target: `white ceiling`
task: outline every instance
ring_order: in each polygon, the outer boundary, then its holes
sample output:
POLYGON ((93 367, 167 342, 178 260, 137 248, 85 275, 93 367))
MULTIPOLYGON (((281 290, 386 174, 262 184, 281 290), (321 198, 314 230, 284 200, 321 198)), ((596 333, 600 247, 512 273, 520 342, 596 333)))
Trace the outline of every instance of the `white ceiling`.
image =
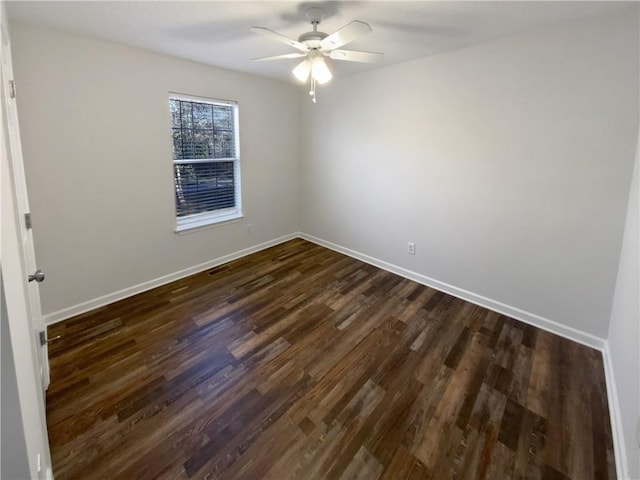
POLYGON ((415 59, 475 44, 513 33, 554 23, 596 15, 606 15, 620 9, 638 7, 637 2, 587 1, 513 1, 332 1, 328 2, 266 1, 122 1, 118 2, 88 1, 11 1, 6 3, 10 21, 56 29, 124 44, 234 70, 294 82, 290 71, 300 60, 282 60, 270 62, 250 62, 251 58, 289 53, 295 49, 249 32, 250 26, 263 26, 294 38, 311 29, 305 14, 308 6, 320 6, 326 13, 319 30, 330 33, 355 19, 370 23, 374 32, 346 45, 346 49, 384 52, 383 63, 373 65, 334 61, 331 66, 334 75, 343 75, 415 59))

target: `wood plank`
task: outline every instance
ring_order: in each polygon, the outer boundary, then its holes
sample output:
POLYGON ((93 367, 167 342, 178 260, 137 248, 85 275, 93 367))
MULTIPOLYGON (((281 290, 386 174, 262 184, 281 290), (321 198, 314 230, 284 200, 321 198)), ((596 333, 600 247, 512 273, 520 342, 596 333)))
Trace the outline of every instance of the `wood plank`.
POLYGON ((47 395, 47 418, 54 470, 57 479, 115 478, 162 479, 216 478, 315 479, 560 479, 583 480, 616 478, 602 357, 598 352, 298 238, 57 324, 49 328, 49 336, 62 335, 50 346, 52 383, 47 395))

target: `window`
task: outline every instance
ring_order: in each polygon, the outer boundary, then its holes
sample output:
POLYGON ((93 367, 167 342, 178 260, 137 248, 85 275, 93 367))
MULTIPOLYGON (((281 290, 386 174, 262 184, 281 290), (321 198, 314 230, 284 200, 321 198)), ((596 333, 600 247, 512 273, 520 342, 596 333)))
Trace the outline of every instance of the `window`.
POLYGON ((238 111, 236 102, 222 101, 171 95, 169 101, 173 143, 174 180, 177 226, 178 231, 224 221, 241 217, 238 127, 238 111))

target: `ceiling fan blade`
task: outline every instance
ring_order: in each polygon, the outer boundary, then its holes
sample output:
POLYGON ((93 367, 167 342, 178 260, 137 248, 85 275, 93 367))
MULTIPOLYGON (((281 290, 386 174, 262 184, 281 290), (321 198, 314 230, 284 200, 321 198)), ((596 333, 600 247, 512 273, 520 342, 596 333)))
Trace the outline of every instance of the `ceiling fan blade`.
POLYGON ((332 50, 326 54, 332 59, 337 60, 358 62, 367 63, 374 63, 378 62, 382 60, 384 55, 383 53, 373 52, 369 52, 349 50, 332 50))
POLYGON ((288 53, 290 54, 285 54, 273 56, 254 58, 250 60, 253 61, 265 61, 283 59, 290 59, 304 57, 308 55, 305 53, 288 53))
POLYGON ((262 27, 251 27, 250 30, 254 33, 256 33, 293 47, 301 51, 306 52, 308 51, 308 48, 303 44, 297 41, 286 36, 266 28, 262 27))
POLYGON ((371 32, 372 30, 368 24, 357 20, 351 22, 322 40, 320 44, 322 50, 329 50, 334 49, 353 41, 361 36, 371 32))

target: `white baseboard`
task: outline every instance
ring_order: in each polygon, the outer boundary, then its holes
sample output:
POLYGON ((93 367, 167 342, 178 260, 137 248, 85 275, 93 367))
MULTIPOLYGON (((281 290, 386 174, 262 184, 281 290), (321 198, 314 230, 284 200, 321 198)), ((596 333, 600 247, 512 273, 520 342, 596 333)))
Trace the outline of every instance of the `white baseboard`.
POLYGON ((296 232, 286 235, 209 261, 154 279, 75 305, 44 315, 45 324, 50 325, 103 306, 163 285, 191 275, 248 255, 296 238, 299 236, 296 232))
POLYGON ((609 346, 608 341, 605 341, 605 348, 602 350, 607 392, 614 449, 616 468, 618 479, 630 479, 627 460, 625 440, 622 425, 622 420, 619 408, 618 390, 616 384, 614 370, 609 351, 609 346))
POLYGON ((395 265, 313 236, 300 232, 299 237, 344 254, 430 287, 467 301, 558 335, 587 346, 603 351, 605 347, 605 340, 594 335, 566 326, 554 321, 535 314, 474 293, 395 265))
POLYGON ((462 299, 540 328, 604 352, 606 343, 604 339, 561 324, 554 321, 503 303, 454 286, 370 256, 302 232, 295 232, 289 234, 170 274, 154 279, 75 305, 44 315, 45 324, 49 325, 126 298, 202 271, 296 238, 301 238, 349 256, 462 299))

